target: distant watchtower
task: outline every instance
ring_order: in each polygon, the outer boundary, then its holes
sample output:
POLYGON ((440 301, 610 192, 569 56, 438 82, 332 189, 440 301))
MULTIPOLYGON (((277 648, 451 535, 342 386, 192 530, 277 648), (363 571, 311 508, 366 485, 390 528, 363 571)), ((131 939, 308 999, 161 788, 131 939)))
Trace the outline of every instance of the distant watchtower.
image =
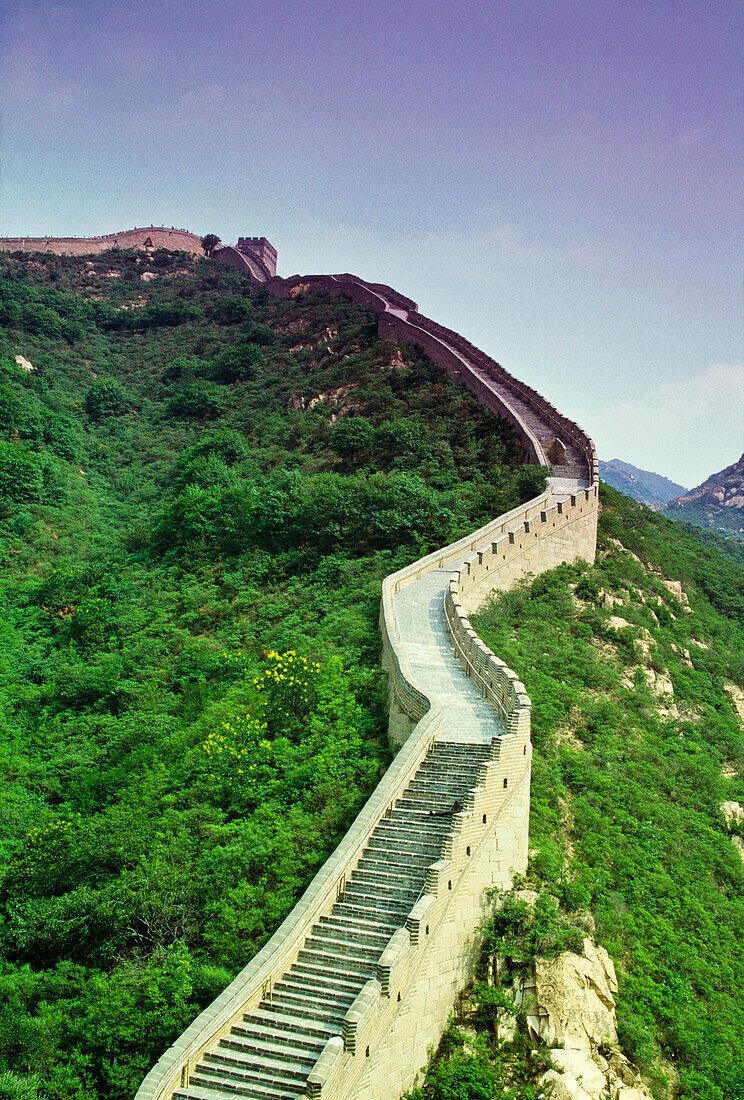
POLYGON ((277 261, 277 251, 265 237, 238 237, 237 249, 241 252, 250 254, 259 259, 267 270, 270 276, 276 275, 277 261))

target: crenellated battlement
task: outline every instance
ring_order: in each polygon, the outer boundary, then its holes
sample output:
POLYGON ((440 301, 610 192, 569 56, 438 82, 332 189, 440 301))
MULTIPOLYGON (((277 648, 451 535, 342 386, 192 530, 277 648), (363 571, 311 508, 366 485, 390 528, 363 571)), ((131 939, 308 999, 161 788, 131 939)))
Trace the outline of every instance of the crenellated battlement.
POLYGON ((195 256, 204 256, 200 237, 187 230, 173 227, 151 226, 135 228, 105 235, 89 237, 0 237, 0 252, 45 252, 57 255, 70 255, 81 256, 98 254, 113 248, 153 250, 161 247, 176 251, 183 251, 195 256))
POLYGON ((275 276, 277 267, 277 251, 265 237, 239 237, 236 247, 240 252, 249 253, 257 257, 266 268, 270 276, 275 276))

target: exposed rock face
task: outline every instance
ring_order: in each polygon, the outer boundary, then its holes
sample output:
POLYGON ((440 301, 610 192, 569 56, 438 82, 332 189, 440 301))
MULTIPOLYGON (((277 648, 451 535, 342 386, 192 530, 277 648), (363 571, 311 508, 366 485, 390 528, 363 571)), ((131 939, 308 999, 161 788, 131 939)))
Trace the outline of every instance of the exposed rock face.
POLYGON ((615 996, 618 986, 613 964, 604 948, 596 947, 586 937, 583 957, 567 951, 555 958, 537 958, 534 969, 534 986, 525 985, 523 989, 523 1005, 530 1030, 549 1045, 561 1041, 572 1048, 589 1050, 594 1045, 615 1044, 617 1040, 614 1020, 615 996))
POLYGON ((643 1084, 637 1072, 618 1046, 615 1019, 615 996, 618 988, 614 966, 606 951, 585 938, 582 956, 567 951, 555 958, 537 958, 532 973, 517 992, 517 1004, 526 1013, 528 1026, 533 1035, 545 1041, 551 1048, 551 1057, 556 1067, 546 1072, 540 1080, 541 1096, 549 1100, 649 1100, 651 1095, 643 1084))
POLYGON ((670 501, 666 510, 672 518, 685 520, 715 529, 731 537, 744 538, 744 453, 739 460, 727 468, 713 475, 695 489, 670 501))
POLYGON ((727 827, 730 829, 732 825, 741 825, 744 821, 744 808, 737 801, 724 801, 721 806, 727 827))
POLYGON ((713 475, 698 487, 683 495, 676 497, 672 503, 676 505, 681 505, 693 502, 723 507, 744 508, 744 453, 740 459, 729 467, 713 475))

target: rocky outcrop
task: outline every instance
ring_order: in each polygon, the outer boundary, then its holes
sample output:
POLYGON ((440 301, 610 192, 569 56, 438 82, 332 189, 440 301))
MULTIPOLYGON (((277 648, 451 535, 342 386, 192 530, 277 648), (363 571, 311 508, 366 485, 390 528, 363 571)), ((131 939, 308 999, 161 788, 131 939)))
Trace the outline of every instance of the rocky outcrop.
POLYGON ((695 503, 712 506, 728 507, 744 509, 744 453, 739 460, 727 468, 711 476, 702 484, 688 493, 675 498, 671 503, 678 506, 690 503, 695 503))
POLYGON ((673 519, 684 520, 714 529, 730 537, 744 538, 744 453, 739 460, 725 469, 713 475, 695 489, 670 501, 664 511, 673 519))
POLYGON ((554 958, 537 958, 527 977, 522 980, 515 992, 516 1005, 525 1015, 530 1035, 548 1044, 554 1068, 549 1069, 540 1080, 541 1096, 546 1100, 645 1100, 651 1095, 642 1083, 639 1074, 618 1046, 615 1013, 615 999, 618 989, 615 967, 606 951, 585 937, 582 955, 566 951, 554 958))
POLYGON ((737 801, 726 801, 721 804, 721 809, 723 813, 727 828, 731 829, 731 827, 741 825, 744 821, 744 808, 737 801))

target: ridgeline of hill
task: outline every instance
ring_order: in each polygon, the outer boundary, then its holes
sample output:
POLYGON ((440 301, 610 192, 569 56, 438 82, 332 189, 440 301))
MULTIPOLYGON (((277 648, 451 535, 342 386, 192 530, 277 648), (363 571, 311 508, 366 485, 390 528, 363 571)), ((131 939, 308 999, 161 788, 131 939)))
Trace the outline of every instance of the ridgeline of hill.
POLYGON ((388 761, 377 621, 381 578, 541 490, 545 472, 521 465, 521 448, 510 425, 492 415, 422 355, 377 340, 375 317, 344 299, 303 292, 288 300, 272 299, 230 268, 160 250, 151 256, 118 251, 86 258, 45 256, 0 257, 0 670, 0 1087, 17 1098, 39 1094, 57 1100, 130 1100, 148 1067, 270 936, 345 831, 388 761))
POLYGON ((657 510, 674 498, 686 492, 685 487, 651 471, 644 470, 617 459, 607 461, 599 460, 599 475, 607 484, 655 510, 657 510))
MULTIPOLYGON (((345 299, 307 292, 274 300, 231 269, 163 250, 151 256, 117 251, 92 257, 0 256, 0 753, 0 1089, 15 1100, 130 1100, 147 1067, 267 939, 344 832, 388 761, 377 621, 381 577, 538 492, 545 474, 523 466, 515 433, 417 352, 377 340, 374 317, 345 299)), ((607 488, 595 567, 563 567, 504 596, 478 616, 478 632, 522 677, 533 700, 532 881, 568 923, 589 909, 620 973, 620 1037, 662 1096, 715 1100, 743 1097, 744 867, 720 805, 744 799, 744 739, 736 708, 744 680, 744 571, 714 535, 704 540, 607 488)), ((423 1091, 436 1100, 486 1098, 507 1074, 514 1099, 535 1096, 522 1031, 512 1046, 490 1044, 473 1055, 451 1044, 423 1091)))

